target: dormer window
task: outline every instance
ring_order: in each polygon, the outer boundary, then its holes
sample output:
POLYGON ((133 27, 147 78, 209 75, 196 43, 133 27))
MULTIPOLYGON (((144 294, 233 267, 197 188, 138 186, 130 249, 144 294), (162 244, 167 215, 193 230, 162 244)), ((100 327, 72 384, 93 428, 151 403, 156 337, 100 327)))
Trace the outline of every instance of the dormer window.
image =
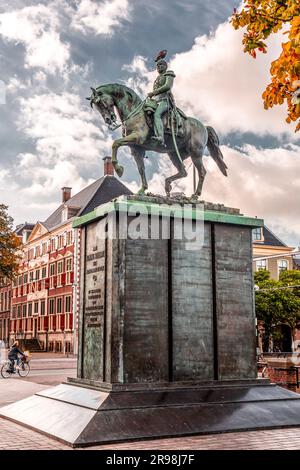
POLYGON ((62 211, 62 222, 64 222, 73 217, 76 216, 80 208, 76 207, 72 207, 65 205, 62 211))
POLYGON ((66 205, 63 209, 62 214, 62 222, 64 222, 68 220, 68 208, 66 205))
POLYGON ((256 228, 252 230, 252 238, 253 242, 258 241, 263 241, 263 239, 262 228, 260 227, 258 228, 256 228))

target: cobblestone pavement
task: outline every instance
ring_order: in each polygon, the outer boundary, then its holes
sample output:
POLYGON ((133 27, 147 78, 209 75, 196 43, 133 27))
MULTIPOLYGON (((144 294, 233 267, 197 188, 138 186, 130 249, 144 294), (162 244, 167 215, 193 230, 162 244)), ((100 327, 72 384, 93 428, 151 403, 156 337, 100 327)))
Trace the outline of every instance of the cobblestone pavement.
MULTIPOLYGON (((212 435, 162 439, 122 443, 85 448, 84 450, 190 450, 300 450, 300 428, 290 428, 284 429, 244 432, 217 434, 212 435)), ((53 439, 6 420, 0 418, 0 450, 72 450, 71 448, 53 439)))

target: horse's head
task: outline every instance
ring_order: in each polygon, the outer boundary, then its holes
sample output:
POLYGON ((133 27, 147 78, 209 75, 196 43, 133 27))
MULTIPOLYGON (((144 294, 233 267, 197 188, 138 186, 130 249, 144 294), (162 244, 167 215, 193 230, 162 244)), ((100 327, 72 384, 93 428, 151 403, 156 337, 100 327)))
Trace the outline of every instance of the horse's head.
POLYGON ((104 122, 109 126, 114 125, 116 122, 117 118, 115 113, 113 97, 103 88, 103 90, 92 88, 91 86, 92 93, 91 97, 87 98, 90 102, 91 107, 95 106, 95 107, 100 113, 103 118, 104 122))

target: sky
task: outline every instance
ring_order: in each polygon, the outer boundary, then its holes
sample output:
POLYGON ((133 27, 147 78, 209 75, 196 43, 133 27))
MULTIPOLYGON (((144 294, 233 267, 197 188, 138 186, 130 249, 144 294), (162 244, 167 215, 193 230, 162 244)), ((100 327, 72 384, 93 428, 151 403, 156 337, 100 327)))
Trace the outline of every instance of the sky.
MULTIPOLYGON (((151 89, 155 71, 154 58, 159 50, 168 49, 169 68, 176 73, 174 93, 178 106, 188 114, 213 127, 218 132, 229 175, 226 179, 208 154, 204 159, 207 173, 201 198, 241 209, 243 214, 263 218, 267 226, 286 243, 295 246, 300 245, 299 195, 300 191, 300 133, 295 134, 293 126, 285 123, 285 106, 264 110, 261 95, 269 79, 269 64, 277 57, 284 37, 280 34, 270 39, 268 54, 260 54, 256 60, 244 54, 241 42, 243 31, 234 31, 228 19, 239 0, 216 0, 209 2, 202 0, 51 0, 2 0, 0 6, 0 202, 7 204, 16 223, 44 221, 61 201, 61 186, 71 186, 73 194, 103 175, 103 157, 111 154, 111 144, 120 134, 108 130, 97 113, 91 109, 86 97, 90 95, 90 87, 115 82, 126 84, 144 98, 151 89)), ((175 171, 166 155, 150 153, 145 163, 150 192, 163 193, 164 179, 175 171)), ((139 186, 139 175, 128 148, 120 150, 120 162, 126 167, 122 181, 135 191, 139 186)), ((174 191, 192 192, 192 168, 187 160, 188 176, 174 186, 174 191)))

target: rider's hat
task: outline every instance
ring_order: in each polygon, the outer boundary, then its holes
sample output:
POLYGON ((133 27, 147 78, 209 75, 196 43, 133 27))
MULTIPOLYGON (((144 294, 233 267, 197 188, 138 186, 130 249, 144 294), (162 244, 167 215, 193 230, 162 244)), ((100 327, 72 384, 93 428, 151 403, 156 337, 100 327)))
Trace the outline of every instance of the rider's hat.
POLYGON ((155 59, 155 63, 162 62, 166 63, 166 61, 162 60, 166 57, 167 53, 167 50, 161 50, 157 55, 155 59))

